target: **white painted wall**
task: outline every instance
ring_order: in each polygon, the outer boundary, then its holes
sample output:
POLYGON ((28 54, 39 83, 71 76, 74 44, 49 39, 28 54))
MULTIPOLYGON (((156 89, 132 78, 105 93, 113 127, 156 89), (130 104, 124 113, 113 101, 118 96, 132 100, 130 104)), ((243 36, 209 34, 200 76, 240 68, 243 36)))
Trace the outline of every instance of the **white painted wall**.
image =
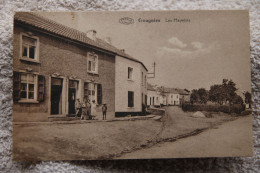
POLYGON ((179 105, 180 103, 180 95, 178 94, 173 93, 169 93, 167 99, 167 104, 170 105, 179 105))
POLYGON ((147 101, 147 105, 153 105, 153 96, 154 98, 154 106, 160 106, 160 97, 161 97, 159 93, 156 91, 148 90, 147 93, 148 96, 147 101))
POLYGON ((167 96, 162 96, 161 94, 160 99, 160 104, 167 105, 167 96))
MULTIPOLYGON (((147 73, 143 66, 139 63, 119 56, 116 56, 116 60, 115 81, 115 112, 141 112, 142 110, 142 101, 144 102, 145 95, 147 94, 147 85, 145 84, 142 85, 142 73, 147 76, 147 73), (128 105, 128 91, 133 91, 134 93, 134 107, 129 109, 128 105), (134 68, 133 69, 132 80, 128 80, 128 67, 134 68), (142 97, 142 92, 143 94, 143 100, 142 97)), ((143 82, 144 84, 144 80, 143 78, 143 82)))

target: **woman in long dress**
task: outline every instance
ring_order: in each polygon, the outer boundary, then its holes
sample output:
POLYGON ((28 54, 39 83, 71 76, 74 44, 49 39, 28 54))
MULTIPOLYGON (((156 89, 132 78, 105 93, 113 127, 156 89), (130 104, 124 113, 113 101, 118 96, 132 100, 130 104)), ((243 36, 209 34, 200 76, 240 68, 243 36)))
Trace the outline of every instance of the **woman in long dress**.
POLYGON ((94 100, 93 99, 91 106, 91 113, 92 119, 96 119, 95 118, 97 114, 96 107, 97 106, 94 100))

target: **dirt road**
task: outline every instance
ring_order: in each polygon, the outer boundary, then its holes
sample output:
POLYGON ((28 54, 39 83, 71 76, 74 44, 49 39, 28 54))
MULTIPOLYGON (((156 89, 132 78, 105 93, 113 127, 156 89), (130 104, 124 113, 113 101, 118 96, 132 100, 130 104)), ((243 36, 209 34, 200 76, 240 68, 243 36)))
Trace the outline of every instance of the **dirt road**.
MULTIPOLYGON (((210 128, 233 119, 235 118, 225 114, 217 114, 210 118, 194 118, 189 115, 192 113, 184 113, 179 107, 168 107, 165 114, 161 120, 156 119, 124 121, 96 122, 89 123, 82 121, 79 123, 67 123, 53 122, 33 124, 27 123, 13 125, 13 156, 14 160, 26 160, 30 161, 45 160, 75 160, 98 159, 111 159, 116 158, 125 153, 133 152, 140 149, 155 145, 159 142, 166 141, 171 141, 180 136, 184 136, 188 134, 210 128)), ((162 153, 160 157, 165 157, 162 153)), ((163 153, 167 151, 162 151, 163 153)))
POLYGON ((252 119, 251 115, 246 117, 242 117, 234 121, 227 122, 215 128, 207 130, 197 135, 186 138, 181 139, 174 142, 167 142, 153 146, 149 148, 126 154, 118 158, 121 159, 126 159, 137 158, 141 159, 150 158, 166 158, 197 157, 208 157, 213 156, 218 157, 233 156, 248 156, 253 153, 252 146, 252 127, 248 125, 252 123, 252 119))

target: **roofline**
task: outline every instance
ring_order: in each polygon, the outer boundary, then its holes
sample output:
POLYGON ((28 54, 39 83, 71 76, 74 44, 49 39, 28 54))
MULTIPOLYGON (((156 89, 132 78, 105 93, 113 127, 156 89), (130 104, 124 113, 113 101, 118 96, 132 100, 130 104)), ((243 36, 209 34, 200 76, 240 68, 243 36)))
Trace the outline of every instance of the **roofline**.
POLYGON ((19 19, 14 18, 14 24, 17 24, 23 26, 21 27, 26 27, 24 24, 33 28, 29 28, 32 29, 36 31, 44 33, 48 35, 54 36, 61 39, 65 39, 77 44, 84 46, 89 47, 96 50, 107 53, 113 55, 117 55, 119 56, 127 59, 141 64, 145 69, 148 73, 148 70, 144 64, 141 61, 132 59, 126 56, 118 54, 117 52, 110 51, 103 48, 102 48, 85 43, 80 41, 71 39, 71 38, 60 35, 53 32, 49 31, 46 30, 35 26, 26 22, 18 20, 19 19))
POLYGON ((30 29, 31 29, 35 31, 43 33, 48 35, 53 36, 59 39, 61 39, 72 42, 72 43, 87 47, 93 49, 97 50, 98 51, 112 55, 117 55, 116 53, 102 48, 98 47, 85 43, 81 42, 77 40, 71 39, 71 38, 60 35, 53 32, 47 31, 46 30, 32 25, 25 22, 19 21, 20 20, 15 20, 15 24, 17 24, 23 27, 29 28, 27 27, 30 26, 29 30, 30 29), (25 26, 26 25, 28 26, 25 26))
POLYGON ((148 73, 148 70, 144 64, 140 61, 129 58, 126 56, 118 54, 116 54, 116 55, 127 59, 141 64, 145 69, 148 73))

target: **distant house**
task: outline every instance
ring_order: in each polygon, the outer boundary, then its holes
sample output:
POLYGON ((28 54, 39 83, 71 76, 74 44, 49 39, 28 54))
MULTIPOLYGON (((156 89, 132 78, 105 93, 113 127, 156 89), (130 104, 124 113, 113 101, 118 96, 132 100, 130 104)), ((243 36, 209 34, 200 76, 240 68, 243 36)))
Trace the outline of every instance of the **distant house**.
POLYGON ((101 116, 101 105, 106 102, 108 109, 108 118, 113 118, 117 112, 124 112, 128 113, 137 112, 141 112, 142 103, 145 102, 146 90, 146 75, 147 71, 143 63, 131 57, 113 46, 107 41, 97 38, 95 30, 90 30, 85 33, 68 27, 33 13, 25 12, 17 12, 14 17, 13 54, 13 68, 14 72, 13 83, 13 113, 14 121, 46 121, 50 118, 57 117, 63 117, 75 115, 75 102, 77 98, 82 102, 84 97, 98 104, 97 114, 101 116))
POLYGON ((186 89, 177 89, 179 94, 180 94, 180 104, 187 102, 190 102, 190 91, 186 89))
POLYGON ((154 106, 158 107, 159 106, 163 103, 162 99, 162 95, 161 94, 157 89, 157 87, 152 85, 148 83, 147 84, 147 96, 148 94, 147 101, 147 105, 150 106, 154 106))
POLYGON ((172 88, 168 88, 161 86, 163 87, 158 88, 161 93, 162 93, 163 98, 164 102, 163 100, 163 105, 179 105, 180 103, 180 95, 178 91, 176 90, 178 89, 172 88))
POLYGON ((147 102, 148 106, 162 106, 160 105, 169 106, 175 106, 180 105, 185 102, 189 102, 190 100, 190 96, 189 91, 185 89, 173 88, 168 88, 163 86, 157 87, 159 86, 154 86, 148 83, 148 87, 147 89, 148 95, 147 102))
POLYGON ((174 105, 179 105, 180 103, 180 95, 178 91, 176 89, 172 88, 165 89, 167 90, 167 105, 172 105, 176 106, 174 105))

